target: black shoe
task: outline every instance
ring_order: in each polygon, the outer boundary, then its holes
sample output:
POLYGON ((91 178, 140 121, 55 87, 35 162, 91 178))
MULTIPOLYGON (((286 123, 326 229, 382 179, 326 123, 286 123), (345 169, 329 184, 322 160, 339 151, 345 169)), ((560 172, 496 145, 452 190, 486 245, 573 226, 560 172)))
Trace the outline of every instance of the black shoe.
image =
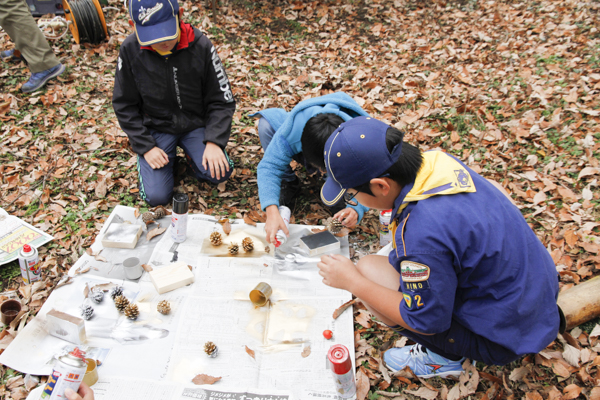
POLYGON ((328 208, 331 213, 332 216, 336 214, 338 212, 346 208, 346 203, 345 205, 344 201, 341 201, 339 202, 333 206, 329 207, 328 208))
POLYGON ((291 208, 294 204, 297 196, 300 191, 300 181, 297 176, 293 181, 287 182, 286 181, 282 182, 279 201, 280 206, 282 205, 291 208))

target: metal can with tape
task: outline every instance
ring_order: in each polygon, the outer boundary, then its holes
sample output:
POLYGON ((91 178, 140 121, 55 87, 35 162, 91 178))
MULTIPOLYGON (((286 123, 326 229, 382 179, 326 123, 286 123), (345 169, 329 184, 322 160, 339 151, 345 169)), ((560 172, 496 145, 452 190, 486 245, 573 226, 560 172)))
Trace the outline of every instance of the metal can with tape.
POLYGON ((54 367, 52 374, 49 376, 43 391, 39 400, 45 400, 66 399, 65 390, 69 388, 77 392, 87 370, 87 363, 85 359, 85 352, 76 348, 68 354, 59 357, 54 367))

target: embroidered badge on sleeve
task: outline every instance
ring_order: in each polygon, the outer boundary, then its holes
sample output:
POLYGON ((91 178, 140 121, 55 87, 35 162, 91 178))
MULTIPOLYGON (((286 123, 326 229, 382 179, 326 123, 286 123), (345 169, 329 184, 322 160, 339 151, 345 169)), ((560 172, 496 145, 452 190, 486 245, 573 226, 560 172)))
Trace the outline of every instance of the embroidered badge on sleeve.
POLYGON ((402 261, 400 267, 402 280, 405 282, 423 282, 428 280, 430 276, 430 268, 426 265, 410 261, 402 261))

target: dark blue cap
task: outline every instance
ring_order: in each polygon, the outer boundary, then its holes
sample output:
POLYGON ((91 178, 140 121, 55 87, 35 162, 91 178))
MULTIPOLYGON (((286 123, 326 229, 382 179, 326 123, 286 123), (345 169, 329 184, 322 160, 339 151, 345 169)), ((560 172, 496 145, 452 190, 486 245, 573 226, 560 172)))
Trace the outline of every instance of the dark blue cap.
POLYGON ((178 20, 179 6, 177 0, 130 0, 129 10, 130 16, 134 23, 135 30, 139 43, 143 46, 147 46, 164 41, 176 39, 178 36, 178 20))
POLYGON ((387 148, 386 141, 386 133, 390 126, 370 117, 357 117, 344 123, 330 136, 325 146, 324 159, 328 177, 321 190, 321 199, 327 206, 332 206, 338 203, 342 198, 347 189, 358 187, 384 174, 398 159, 402 152, 402 142, 398 143, 390 153, 387 148))

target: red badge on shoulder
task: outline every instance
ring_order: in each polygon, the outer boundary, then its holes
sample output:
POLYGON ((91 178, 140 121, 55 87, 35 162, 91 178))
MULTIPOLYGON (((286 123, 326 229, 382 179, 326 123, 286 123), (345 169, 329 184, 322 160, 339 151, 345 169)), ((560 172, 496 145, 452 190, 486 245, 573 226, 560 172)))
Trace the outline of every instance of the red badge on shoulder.
POLYGON ((423 264, 418 263, 411 261, 401 261, 401 277, 404 282, 422 282, 428 280, 430 276, 430 268, 423 264))

